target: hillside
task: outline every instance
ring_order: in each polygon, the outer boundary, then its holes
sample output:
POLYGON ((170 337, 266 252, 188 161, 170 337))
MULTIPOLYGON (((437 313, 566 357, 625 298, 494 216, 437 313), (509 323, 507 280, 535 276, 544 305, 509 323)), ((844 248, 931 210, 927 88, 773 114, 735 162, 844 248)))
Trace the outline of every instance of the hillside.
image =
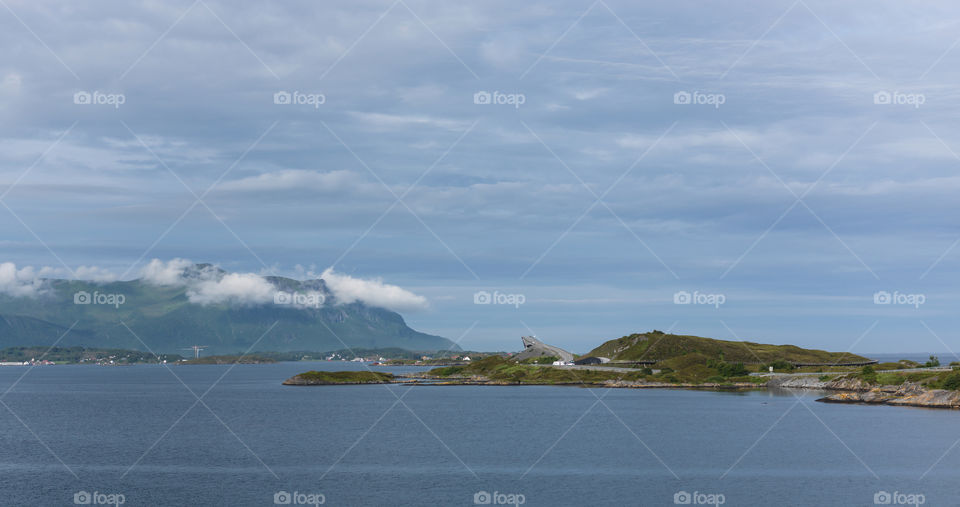
MULTIPOLYGON (((227 354, 245 352, 253 345, 253 351, 306 351, 319 352, 353 348, 369 349, 391 347, 422 351, 458 349, 450 340, 416 331, 407 326, 402 316, 395 312, 359 302, 340 303, 320 279, 302 281, 279 277, 264 277, 273 288, 291 293, 322 295, 325 301, 318 305, 213 303, 201 304, 190 300, 187 285, 156 285, 140 280, 101 283, 73 280, 51 279, 44 281, 44 290, 36 297, 15 297, 0 294, 0 348, 18 346, 50 346, 73 325, 58 345, 143 350, 149 349, 155 352, 189 354, 181 349, 194 345, 208 346, 204 354, 227 354), (121 304, 103 304, 103 295, 123 295, 121 304), (87 294, 86 304, 74 301, 78 294, 87 294), (89 302, 95 295, 101 296, 99 301, 89 302)), ((227 273, 197 264, 183 273, 184 279, 200 274, 222 278, 227 273)))
POLYGON ((698 355, 708 358, 721 359, 729 363, 772 363, 778 361, 785 361, 795 363, 835 363, 869 361, 855 354, 802 348, 791 345, 773 345, 750 342, 730 341, 693 336, 666 334, 656 330, 648 333, 634 334, 605 342, 585 355, 605 357, 615 361, 657 360, 662 361, 688 355, 698 355))

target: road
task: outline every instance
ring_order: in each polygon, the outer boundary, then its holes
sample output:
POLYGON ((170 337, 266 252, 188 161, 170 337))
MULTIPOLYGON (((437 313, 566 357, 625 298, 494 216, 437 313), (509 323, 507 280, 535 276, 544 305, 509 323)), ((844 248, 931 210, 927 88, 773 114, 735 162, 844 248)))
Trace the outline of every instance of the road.
MULTIPOLYGON (((838 374, 851 373, 861 371, 857 369, 852 370, 828 372, 785 373, 776 372, 772 373, 766 372, 754 373, 750 373, 750 376, 768 376, 772 377, 781 376, 813 376, 829 374, 838 374)), ((953 368, 949 366, 941 366, 937 367, 929 367, 913 368, 893 370, 875 370, 878 373, 920 372, 949 371, 953 368)))

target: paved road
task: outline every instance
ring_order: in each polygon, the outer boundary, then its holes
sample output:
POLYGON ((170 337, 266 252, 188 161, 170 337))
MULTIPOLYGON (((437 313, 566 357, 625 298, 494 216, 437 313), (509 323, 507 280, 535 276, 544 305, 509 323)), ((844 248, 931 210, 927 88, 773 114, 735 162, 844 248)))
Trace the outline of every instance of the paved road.
MULTIPOLYGON (((750 376, 768 376, 772 377, 779 376, 789 376, 793 377, 802 376, 816 376, 826 374, 834 374, 851 373, 861 371, 858 369, 853 369, 853 370, 826 372, 789 373, 783 373, 777 372, 771 373, 767 372, 757 373, 750 373, 750 376)), ((927 367, 892 370, 877 370, 877 373, 915 372, 949 371, 953 368, 949 366, 940 366, 938 367, 927 367)))
MULTIPOLYGON (((637 372, 641 369, 637 368, 612 367, 608 366, 582 365, 568 365, 564 366, 544 365, 534 365, 534 366, 564 369, 591 370, 621 372, 637 372)), ((659 369, 653 369, 653 373, 658 373, 659 369)))

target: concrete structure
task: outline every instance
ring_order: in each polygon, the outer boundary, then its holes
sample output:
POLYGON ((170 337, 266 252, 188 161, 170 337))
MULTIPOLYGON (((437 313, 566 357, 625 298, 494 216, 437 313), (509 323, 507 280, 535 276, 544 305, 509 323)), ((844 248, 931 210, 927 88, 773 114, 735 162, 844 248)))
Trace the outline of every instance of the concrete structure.
POLYGON ((524 346, 524 350, 513 357, 516 361, 521 361, 526 359, 551 356, 559 358, 560 361, 567 362, 573 361, 573 354, 565 350, 544 343, 532 336, 522 336, 521 339, 524 346))
POLYGON ((582 358, 574 362, 577 365, 595 365, 604 364, 610 362, 610 358, 595 356, 588 357, 582 358))

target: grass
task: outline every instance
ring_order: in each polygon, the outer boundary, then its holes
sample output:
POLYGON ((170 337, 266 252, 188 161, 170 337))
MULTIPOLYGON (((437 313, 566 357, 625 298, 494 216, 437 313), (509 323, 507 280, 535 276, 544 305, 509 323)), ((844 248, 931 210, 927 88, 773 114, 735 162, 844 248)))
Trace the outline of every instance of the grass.
POLYGON ((705 382, 725 384, 732 384, 736 382, 763 383, 767 380, 763 378, 747 376, 745 370, 737 365, 714 360, 701 355, 693 354, 667 361, 670 365, 654 375, 650 370, 620 371, 596 370, 544 367, 518 363, 498 356, 485 358, 467 365, 438 368, 429 371, 428 375, 454 379, 476 377, 483 377, 492 381, 525 384, 557 384, 598 383, 610 380, 637 381, 643 380, 655 382, 700 384, 705 382))
POLYGON ((327 371, 309 371, 295 376, 294 379, 302 380, 310 383, 323 384, 346 384, 369 383, 382 383, 392 381, 394 377, 392 374, 380 372, 362 371, 339 371, 335 372, 327 371))
POLYGON ((809 349, 805 349, 791 345, 775 345, 721 340, 692 336, 667 334, 656 330, 648 333, 634 334, 608 341, 593 350, 586 355, 606 357, 616 360, 664 360, 691 354, 697 354, 731 363, 762 363, 767 364, 782 361, 805 363, 832 363, 866 361, 863 357, 848 353, 809 349))

